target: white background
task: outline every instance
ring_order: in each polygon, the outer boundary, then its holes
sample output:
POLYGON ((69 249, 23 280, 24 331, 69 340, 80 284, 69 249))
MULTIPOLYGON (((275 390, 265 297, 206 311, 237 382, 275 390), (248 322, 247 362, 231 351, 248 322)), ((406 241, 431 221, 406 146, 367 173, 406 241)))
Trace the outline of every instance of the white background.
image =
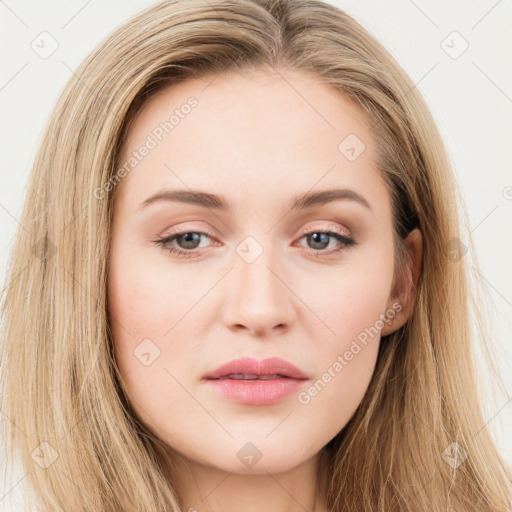
MULTIPOLYGON (((512 57, 512 0, 453 1, 399 0, 330 0, 333 4, 345 10, 379 39, 405 69, 427 101, 440 127, 469 210, 471 228, 483 272, 497 311, 498 358, 509 395, 496 398, 497 406, 487 418, 503 456, 512 464, 512 345, 512 187, 512 57), (452 58, 464 47, 462 38, 470 45, 458 58, 452 58)), ((7 260, 21 210, 27 175, 45 124, 61 89, 82 60, 107 34, 130 17, 153 3, 141 0, 54 0, 50 3, 31 0, 0 0, 0 120, 0 277, 3 285, 7 260), (30 45, 44 31, 49 32, 58 42, 58 48, 48 59, 42 59, 30 45)), ((23 484, 23 473, 5 475, 3 464, 0 468, 0 510, 17 511, 23 484)))

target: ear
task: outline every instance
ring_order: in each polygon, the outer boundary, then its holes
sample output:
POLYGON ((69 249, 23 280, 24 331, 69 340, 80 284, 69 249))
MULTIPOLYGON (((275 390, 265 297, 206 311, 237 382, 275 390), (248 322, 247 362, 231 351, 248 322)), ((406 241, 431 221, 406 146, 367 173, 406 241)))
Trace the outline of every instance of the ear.
POLYGON ((416 294, 416 288, 420 273, 423 251, 423 240, 421 232, 418 228, 414 228, 405 239, 405 244, 406 250, 409 256, 409 261, 407 266, 401 274, 402 275, 396 277, 394 286, 388 302, 388 309, 395 310, 392 306, 398 302, 401 306, 400 311, 397 311, 394 317, 386 322, 381 332, 381 336, 386 336, 397 330, 404 325, 412 313, 414 306, 416 294))

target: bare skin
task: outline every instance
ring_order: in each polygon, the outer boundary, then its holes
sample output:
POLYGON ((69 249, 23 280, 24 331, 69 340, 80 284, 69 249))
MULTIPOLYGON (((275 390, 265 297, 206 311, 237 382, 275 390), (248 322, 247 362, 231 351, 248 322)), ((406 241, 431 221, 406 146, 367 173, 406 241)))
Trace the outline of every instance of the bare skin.
MULTIPOLYGON (((305 73, 261 71, 248 77, 232 74, 188 81, 171 87, 150 99, 134 122, 121 150, 124 163, 154 129, 192 96, 199 102, 117 185, 109 260, 108 297, 117 363, 126 377, 124 385, 138 417, 178 457, 177 470, 171 476, 183 501, 183 510, 294 512, 327 512, 324 491, 315 490, 322 448, 347 424, 366 392, 374 370, 381 336, 397 330, 408 320, 412 310, 412 289, 404 283, 399 297, 394 293, 391 197, 376 168, 376 145, 364 112, 347 98, 305 73), (276 355, 298 366, 309 377, 299 390, 270 405, 244 405, 217 393, 202 377, 224 363, 242 355, 261 359, 276 355), (141 207, 145 200, 163 189, 200 191, 222 196, 231 208, 226 210, 161 199, 141 207), (292 199, 304 193, 345 188, 355 190, 369 205, 345 197, 302 210, 291 210, 292 199), (350 161, 338 145, 353 133, 366 147, 350 161), (142 341, 152 361, 148 366, 135 356, 142 341), (377 325, 379 334, 361 342, 358 335, 377 325), (195 237, 178 236, 164 245, 155 242, 177 233, 196 233, 195 237), (262 457, 248 466, 243 449, 262 457), (356 241, 352 246, 341 241, 331 232, 356 241), (392 322, 379 322, 385 313, 393 312, 392 322), (313 386, 320 379, 324 385, 315 394, 313 386), (169 249, 181 250, 187 257, 179 257, 169 249), (245 255, 258 256, 249 263, 245 255)), ((422 234, 415 229, 407 238, 416 283, 421 263, 422 234)), ((326 481, 326 473, 320 473, 320 489, 326 481)))

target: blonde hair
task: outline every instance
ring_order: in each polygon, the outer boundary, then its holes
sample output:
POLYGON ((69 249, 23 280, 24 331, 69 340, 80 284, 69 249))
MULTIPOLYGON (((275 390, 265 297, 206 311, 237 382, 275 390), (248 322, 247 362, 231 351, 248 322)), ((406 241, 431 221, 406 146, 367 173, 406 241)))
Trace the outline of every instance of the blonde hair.
POLYGON ((423 262, 416 290, 414 311, 404 326, 381 340, 377 364, 366 395, 350 421, 325 448, 328 503, 332 511, 504 511, 511 505, 512 479, 488 432, 477 377, 475 346, 482 350, 489 365, 496 365, 490 350, 481 282, 473 279, 469 265, 479 268, 467 225, 467 216, 442 139, 426 104, 408 76, 381 44, 348 14, 319 0, 178 0, 159 3, 138 14, 107 37, 77 69, 60 96, 47 125, 32 167, 19 230, 11 255, 2 307, 4 321, 1 366, 3 436, 10 465, 17 457, 44 511, 180 511, 180 499, 157 456, 166 448, 136 419, 123 391, 122 378, 115 361, 106 301, 107 265, 113 198, 114 184, 121 144, 133 119, 150 97, 166 86, 194 77, 269 68, 310 72, 360 105, 372 121, 379 152, 379 167, 393 202, 397 277, 410 272, 403 237, 416 225, 423 234, 423 262))

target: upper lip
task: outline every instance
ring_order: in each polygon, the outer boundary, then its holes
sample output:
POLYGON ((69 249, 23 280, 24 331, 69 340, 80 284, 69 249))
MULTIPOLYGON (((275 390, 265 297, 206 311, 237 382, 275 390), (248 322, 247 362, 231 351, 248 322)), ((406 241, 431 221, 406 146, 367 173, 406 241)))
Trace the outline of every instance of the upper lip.
POLYGON ((291 378, 300 379, 306 379, 308 378, 298 367, 283 359, 276 357, 267 358, 260 361, 253 358, 243 357, 231 361, 222 365, 215 370, 205 375, 203 379, 217 379, 232 374, 252 374, 260 376, 265 375, 280 375, 291 378))

